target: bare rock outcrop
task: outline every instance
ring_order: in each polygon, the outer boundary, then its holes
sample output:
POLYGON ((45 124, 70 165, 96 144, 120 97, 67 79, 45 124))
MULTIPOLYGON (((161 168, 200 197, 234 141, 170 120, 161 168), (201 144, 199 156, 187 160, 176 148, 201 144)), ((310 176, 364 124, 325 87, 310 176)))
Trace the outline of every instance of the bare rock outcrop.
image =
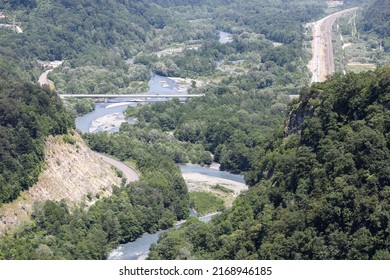
POLYGON ((285 129, 284 127, 285 135, 286 137, 292 134, 296 134, 300 135, 301 133, 302 125, 305 118, 309 118, 313 116, 314 111, 314 107, 312 106, 302 106, 302 103, 300 103, 297 109, 295 109, 291 110, 285 121, 285 129))
POLYGON ((64 199, 69 206, 93 203, 96 198, 106 197, 112 194, 112 186, 116 185, 120 185, 121 180, 109 164, 105 162, 88 147, 77 133, 73 131, 72 135, 62 136, 49 136, 46 141, 45 158, 45 165, 44 170, 41 174, 37 183, 27 191, 23 192, 19 198, 10 203, 3 205, 0 209, 0 236, 7 230, 14 228, 30 218, 34 202, 49 200, 60 201, 64 199))

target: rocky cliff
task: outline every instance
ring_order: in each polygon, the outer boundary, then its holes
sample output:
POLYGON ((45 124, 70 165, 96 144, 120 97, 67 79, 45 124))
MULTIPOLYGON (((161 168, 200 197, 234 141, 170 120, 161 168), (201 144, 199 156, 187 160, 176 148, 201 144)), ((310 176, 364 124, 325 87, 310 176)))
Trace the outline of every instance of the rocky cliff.
POLYGON ((5 204, 0 208, 0 236, 6 231, 19 225, 28 220, 32 211, 34 202, 49 200, 59 201, 64 200, 71 206, 78 205, 86 206, 92 203, 98 198, 109 196, 112 192, 112 186, 120 184, 121 180, 111 166, 102 160, 99 156, 92 152, 77 133, 73 132, 71 134, 63 136, 49 136, 46 141, 45 158, 45 167, 37 183, 27 191, 23 192, 19 197, 11 203, 5 204))
POLYGON ((287 136, 293 134, 298 134, 300 135, 302 127, 302 124, 305 118, 310 118, 312 115, 313 117, 314 109, 312 106, 303 106, 301 102, 296 110, 295 109, 291 110, 285 121, 285 136, 287 136))

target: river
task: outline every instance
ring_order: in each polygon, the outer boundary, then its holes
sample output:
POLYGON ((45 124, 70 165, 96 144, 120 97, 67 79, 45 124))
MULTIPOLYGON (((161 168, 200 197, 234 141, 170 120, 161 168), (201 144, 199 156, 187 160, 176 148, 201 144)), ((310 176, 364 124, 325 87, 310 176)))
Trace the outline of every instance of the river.
MULTIPOLYGON (((145 104, 145 102, 129 102, 128 100, 117 98, 115 101, 111 100, 111 103, 97 103, 94 111, 76 119, 76 128, 85 133, 92 133, 104 130, 110 132, 115 132, 119 131, 120 124, 127 121, 131 123, 135 123, 135 119, 126 120, 123 113, 128 106, 137 106, 137 104, 145 104)), ((186 94, 190 86, 181 85, 174 81, 173 79, 165 77, 152 73, 151 79, 148 83, 149 89, 146 93, 172 94, 173 96, 176 94, 186 94)), ((222 44, 228 43, 233 41, 232 34, 218 30, 219 38, 219 42, 222 44)), ((148 102, 155 102, 160 100, 148 99, 148 102)))
MULTIPOLYGON (((93 132, 98 132, 104 130, 110 132, 114 132, 119 131, 120 124, 126 121, 124 114, 125 109, 130 106, 137 106, 137 104, 144 104, 147 102, 129 102, 124 99, 118 98, 107 103, 97 103, 94 111, 76 119, 76 128, 84 133, 93 132)), ((189 87, 187 86, 180 85, 172 79, 155 74, 152 74, 152 79, 148 82, 149 90, 146 94, 151 93, 168 94, 173 96, 176 94, 186 94, 189 87)), ((159 100, 148 99, 148 102, 155 102, 159 100)), ((126 120, 131 123, 136 120, 126 120)))
MULTIPOLYGON (((160 230, 153 234, 145 234, 141 237, 134 241, 121 245, 116 249, 111 252, 108 257, 109 260, 141 260, 146 258, 149 252, 149 249, 152 244, 157 242, 158 238, 161 233, 165 232, 165 230, 160 230)), ((226 179, 231 180, 237 182, 244 182, 243 176, 239 175, 231 174, 227 172, 209 168, 210 167, 204 167, 193 165, 181 165, 180 168, 182 172, 192 172, 214 177, 226 179)), ((204 222, 209 222, 213 215, 208 216, 198 218, 204 222)), ((197 216, 191 209, 190 216, 197 216)), ((181 224, 174 226, 180 228, 181 224)))
POLYGON ((204 167, 196 165, 181 165, 180 168, 182 173, 196 173, 208 176, 224 179, 240 183, 245 183, 245 181, 242 175, 234 174, 224 171, 222 171, 214 169, 208 167, 204 167))
MULTIPOLYGON (((138 102, 129 102, 118 98, 115 102, 107 103, 97 103, 94 111, 76 119, 76 128, 84 133, 105 130, 109 132, 114 132, 119 130, 121 122, 130 121, 125 119, 123 112, 129 106, 137 106, 138 102)), ((153 234, 145 234, 136 240, 119 246, 119 247, 111 252, 108 257, 109 260, 130 260, 145 259, 148 255, 150 246, 157 241, 160 234, 165 231, 161 230, 153 234)), ((187 92, 188 87, 181 86, 171 79, 157 75, 153 75, 148 84, 150 89, 147 93, 172 94, 173 97, 176 94, 182 94, 187 92)), ((243 176, 229 173, 215 169, 193 165, 184 165, 180 166, 182 173, 195 173, 236 182, 244 183, 243 176)), ((207 222, 211 220, 211 216, 199 217, 201 221, 207 222)), ((195 211, 190 211, 190 216, 196 216, 195 211)), ((152 99, 147 102, 155 102, 152 99)), ((143 101, 141 104, 147 103, 143 101)), ((180 227, 179 223, 176 227, 180 227)))
MULTIPOLYGON (((110 253, 107 259, 110 260, 144 260, 148 255, 152 244, 157 242, 160 234, 167 230, 160 230, 155 233, 151 234, 146 233, 139 238, 132 242, 130 242, 121 245, 110 253)), ((214 215, 210 215, 203 217, 201 217, 198 219, 204 222, 209 222, 214 215)), ((194 212, 190 211, 190 216, 196 216, 194 212)), ((182 224, 181 222, 174 227, 179 228, 182 224)))

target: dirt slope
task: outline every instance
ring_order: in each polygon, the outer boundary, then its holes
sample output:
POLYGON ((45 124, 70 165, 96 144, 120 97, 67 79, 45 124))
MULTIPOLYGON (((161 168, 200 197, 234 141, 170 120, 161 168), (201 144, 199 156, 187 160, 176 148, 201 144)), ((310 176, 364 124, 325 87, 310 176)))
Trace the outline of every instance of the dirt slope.
POLYGON ((91 151, 78 134, 76 133, 70 138, 76 141, 74 144, 65 143, 63 135, 55 137, 50 136, 46 141, 45 168, 44 172, 40 175, 39 180, 36 184, 27 191, 23 192, 19 198, 11 203, 3 205, 0 209, 0 236, 8 229, 14 228, 29 219, 35 201, 53 200, 58 201, 64 200, 70 205, 79 204, 90 205, 99 197, 109 196, 112 192, 112 185, 120 185, 121 179, 116 174, 111 166, 100 158, 98 155, 91 151))

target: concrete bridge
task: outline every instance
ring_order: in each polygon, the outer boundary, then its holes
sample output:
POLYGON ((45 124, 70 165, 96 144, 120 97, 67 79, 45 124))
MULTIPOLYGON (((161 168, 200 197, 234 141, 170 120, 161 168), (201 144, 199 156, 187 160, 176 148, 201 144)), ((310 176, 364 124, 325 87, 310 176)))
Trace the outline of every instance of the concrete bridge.
MULTIPOLYGON (((129 101, 136 102, 142 102, 150 98, 155 99, 157 98, 160 99, 185 98, 189 98, 198 97, 204 96, 204 94, 150 94, 59 94, 60 98, 64 99, 69 98, 89 98, 104 99, 106 103, 109 99, 116 98, 129 99, 129 101)), ((122 102, 123 100, 119 101, 117 102, 122 102)))

